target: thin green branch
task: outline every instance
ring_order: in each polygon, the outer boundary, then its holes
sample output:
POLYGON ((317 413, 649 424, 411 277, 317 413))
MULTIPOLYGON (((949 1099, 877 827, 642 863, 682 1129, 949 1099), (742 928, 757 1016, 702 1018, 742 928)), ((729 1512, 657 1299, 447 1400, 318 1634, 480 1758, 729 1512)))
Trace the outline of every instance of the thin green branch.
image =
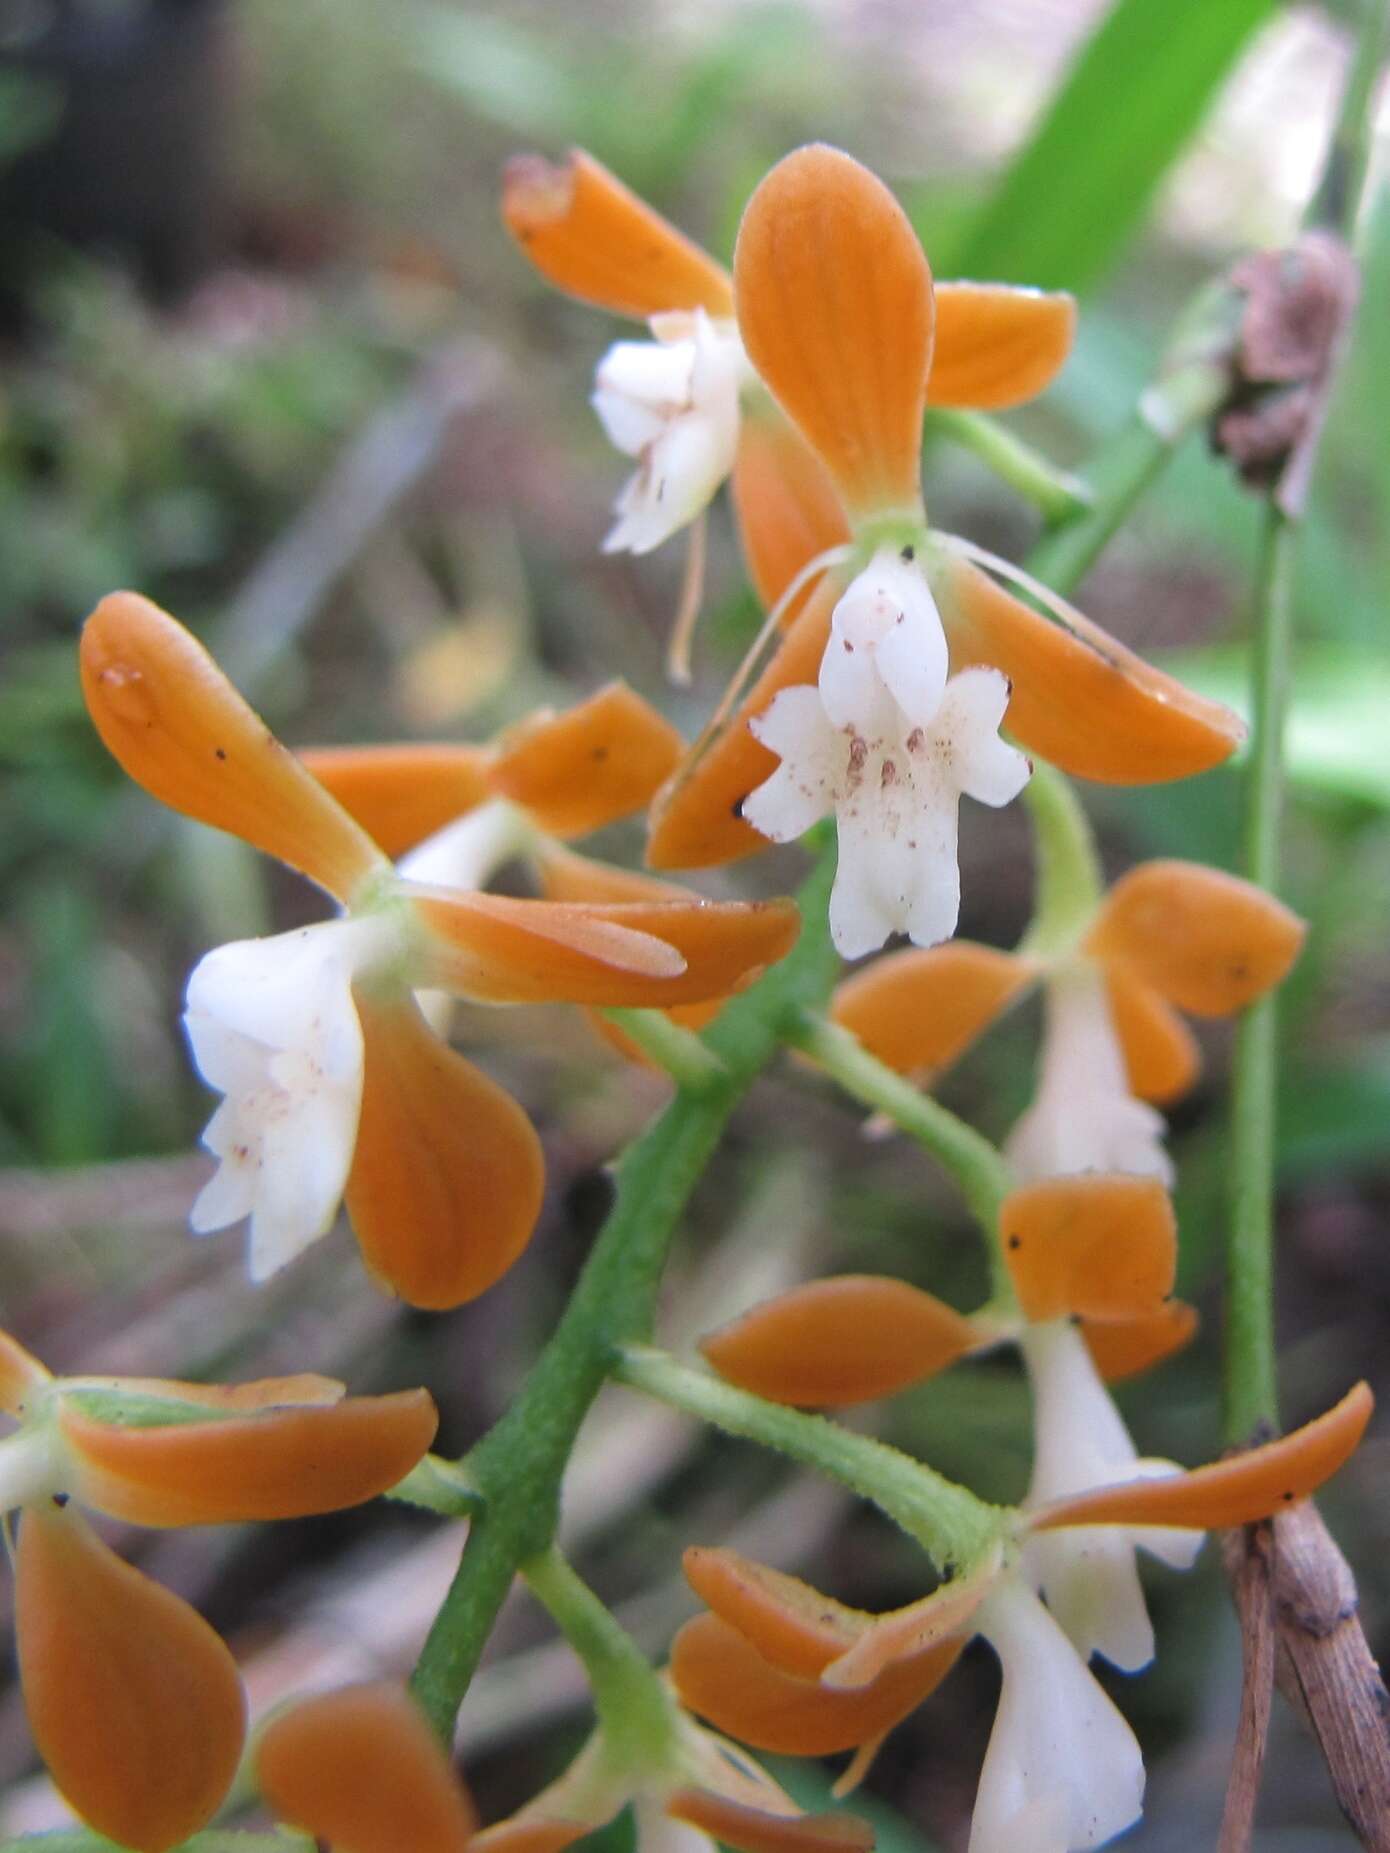
POLYGON ((1095 498, 1090 484, 1062 469, 991 418, 977 412, 939 407, 928 410, 925 426, 927 438, 941 434, 971 451, 1004 483, 1038 508, 1049 525, 1069 520, 1089 510, 1095 498))
POLYGON ((974 1563, 1001 1534, 1006 1513, 887 1444, 852 1432, 823 1418, 771 1403, 705 1372, 694 1370, 654 1347, 624 1346, 614 1374, 618 1380, 738 1437, 772 1448, 835 1480, 875 1505, 924 1547, 941 1574, 974 1563))
POLYGON ((1065 953, 1073 947, 1100 903, 1103 883, 1092 826, 1070 781, 1049 764, 1037 763, 1023 795, 1033 820, 1036 864, 1034 913, 1027 933, 1019 948, 1020 953, 1045 958, 1065 953))
POLYGON ((720 1059, 700 1037, 682 1028, 662 1011, 653 1009, 611 1007, 603 1013, 650 1061, 663 1070, 685 1091, 694 1092, 719 1082, 726 1072, 720 1059))

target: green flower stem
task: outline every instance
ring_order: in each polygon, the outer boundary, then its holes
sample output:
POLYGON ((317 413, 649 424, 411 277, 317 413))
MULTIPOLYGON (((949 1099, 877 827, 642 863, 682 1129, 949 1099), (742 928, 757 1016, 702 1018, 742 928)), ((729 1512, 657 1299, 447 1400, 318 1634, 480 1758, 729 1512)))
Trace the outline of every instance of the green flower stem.
POLYGON ((708 1084, 717 1084, 726 1072, 720 1059, 699 1036, 683 1029, 661 1010, 638 1008, 612 1007, 602 1013, 654 1064, 667 1072, 680 1088, 696 1093, 708 1084))
POLYGON ((769 1402, 649 1346, 633 1345, 622 1349, 615 1373, 617 1380, 732 1434, 778 1451, 837 1481, 876 1506, 923 1546, 941 1574, 974 1563, 1002 1533, 1007 1514, 897 1450, 819 1417, 769 1402))
POLYGON ((452 1518, 473 1517, 480 1511, 484 1503, 481 1495, 468 1479, 458 1464, 431 1453, 426 1455, 409 1474, 386 1493, 386 1497, 452 1518))
POLYGON ((810 1011, 802 1012, 788 1038, 857 1100, 885 1114, 933 1155, 958 1185, 970 1211, 986 1237, 991 1264, 992 1288, 995 1304, 1012 1304, 1012 1288, 999 1245, 999 1214, 1011 1185, 1004 1159, 996 1147, 980 1133, 871 1054, 851 1032, 810 1011))
POLYGON ((620 1345, 648 1336, 664 1260, 678 1222, 737 1104, 784 1041, 786 1026, 802 1008, 824 1003, 840 967, 828 936, 828 899, 834 873, 834 851, 827 848, 800 896, 804 925, 798 945, 756 985, 729 1004, 704 1037, 725 1073, 677 1096, 614 1167, 615 1203, 559 1324, 509 1410, 466 1458, 465 1472, 486 1503, 472 1524, 457 1575, 432 1627, 413 1677, 414 1690, 436 1729, 446 1740, 495 1618, 518 1568, 549 1550, 556 1528, 560 1485, 575 1438, 620 1345))
POLYGON ((1085 512, 1095 500, 1092 486, 1063 470, 992 419, 980 413, 949 408, 929 408, 924 427, 928 440, 939 433, 971 451, 1001 480, 1021 496, 1035 505, 1049 524, 1065 521, 1085 512))
POLYGON ((555 1546, 521 1567, 531 1592, 544 1605, 585 1667, 609 1756, 625 1768, 657 1767, 667 1760, 674 1743, 673 1719, 666 1689, 646 1657, 611 1612, 580 1577, 555 1546))
POLYGON ((1044 959, 1070 952, 1095 913, 1102 895, 1103 883, 1093 830, 1072 784, 1052 766, 1039 761, 1023 794, 1033 820, 1037 874, 1033 919, 1018 951, 1023 954, 1044 959))

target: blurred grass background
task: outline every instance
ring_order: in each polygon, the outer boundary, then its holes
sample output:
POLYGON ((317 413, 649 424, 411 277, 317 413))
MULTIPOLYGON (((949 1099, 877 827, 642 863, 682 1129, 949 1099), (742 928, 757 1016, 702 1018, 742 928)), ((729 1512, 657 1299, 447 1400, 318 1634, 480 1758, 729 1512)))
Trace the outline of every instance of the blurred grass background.
MULTIPOLYGON (((1057 386, 1014 426, 1070 466, 1124 421, 1185 295, 1241 249, 1291 236, 1324 147, 1356 9, 1241 0, 770 0, 700 6, 432 0, 8 0, 0 26, 0 1317, 54 1366, 189 1375, 327 1368, 365 1388, 426 1381, 442 1402, 445 1446, 458 1451, 496 1415, 555 1316, 606 1202, 602 1166, 660 1098, 656 1081, 613 1064, 574 1014, 470 1012, 462 1034, 538 1117, 551 1159, 550 1204, 527 1260, 481 1304, 441 1320, 402 1314, 372 1294, 342 1230, 264 1293, 245 1284, 237 1234, 194 1245, 183 1231, 209 1099, 189 1072, 177 1026, 182 979, 208 944, 317 916, 314 898, 239 845, 159 815, 108 762, 80 709, 73 642, 84 612, 113 585, 137 586, 200 630, 290 743, 487 734, 541 700, 569 701, 619 672, 693 730, 757 620, 720 509, 694 690, 664 689, 660 654, 680 575, 679 548, 633 563, 596 551, 623 471, 585 406, 592 363, 621 327, 550 292, 513 251, 495 216, 497 170, 509 152, 583 144, 722 255, 756 177, 789 146, 817 136, 848 146, 899 190, 939 271, 1077 288, 1083 307, 1077 351, 1057 386)), ((1331 416, 1302 552, 1287 897, 1311 921, 1309 947, 1288 989, 1283 1073, 1280 1328, 1287 1418, 1303 1418, 1364 1373, 1384 1388, 1390 1313, 1390 651, 1389 210, 1368 216, 1364 308, 1331 416)), ((699 1197, 668 1301, 676 1339, 805 1274, 845 1266, 899 1272, 968 1305, 979 1275, 959 1206, 917 1152, 863 1141, 855 1117, 802 1075, 763 1086, 699 1197)), ((920 1566, 900 1539, 838 1498, 614 1394, 593 1423, 570 1493, 583 1566, 658 1653, 682 1612, 679 1545, 730 1538, 871 1607, 919 1594, 920 1566)), ((142 1564, 200 1602, 246 1660, 258 1704, 305 1680, 408 1666, 457 1548, 431 1521, 391 1510, 263 1530, 123 1539, 142 1564)), ((1199 445, 1189 445, 1095 568, 1078 602, 1128 642, 1236 692, 1257 510, 1199 445)), ((1116 1685, 1151 1758, 1146 1851, 1214 1840, 1238 1689, 1238 1642, 1211 1551, 1191 1578, 1153 1577, 1161 1653, 1154 1670, 1116 1685)), ((1206 1315, 1198 1346, 1122 1396, 1142 1451, 1196 1459, 1214 1451, 1227 1034, 1217 1026, 1204 1083, 1175 1115, 1185 1291, 1206 1315)), ((507 1810, 560 1765, 584 1728, 581 1681, 532 1612, 515 1604, 464 1719, 463 1745, 486 1817, 507 1810)), ((997 1675, 980 1649, 890 1744, 871 1778, 888 1853, 960 1846, 997 1675)), ((1027 1479, 1026 1402, 1013 1366, 971 1365, 875 1414, 880 1430, 990 1494, 1016 1497, 1027 1479)), ((1113 869, 1153 853, 1232 862, 1236 776, 1222 771, 1165 792, 1087 792, 1113 869)), ((1359 1574, 1373 1643, 1390 1647, 1388 1443, 1374 1437, 1326 1503, 1359 1574)), ((1022 820, 965 818, 965 933, 1008 945, 1026 920, 1030 869, 1022 820)), ((1350 1844, 1296 1725, 1279 1714, 1258 1844, 1303 1853, 1350 1844)), ((1018 558, 1037 519, 945 442, 928 459, 933 519, 1018 558)), ((945 1097, 997 1136, 1024 1102, 1037 1023, 1025 1014, 996 1031, 950 1078, 945 1097)), ((51 1822, 13 1691, 0 1704, 0 1831, 51 1822)), ((791 852, 734 873, 738 891, 784 888, 798 865, 791 852)), ((639 854, 634 828, 604 847, 639 854)))

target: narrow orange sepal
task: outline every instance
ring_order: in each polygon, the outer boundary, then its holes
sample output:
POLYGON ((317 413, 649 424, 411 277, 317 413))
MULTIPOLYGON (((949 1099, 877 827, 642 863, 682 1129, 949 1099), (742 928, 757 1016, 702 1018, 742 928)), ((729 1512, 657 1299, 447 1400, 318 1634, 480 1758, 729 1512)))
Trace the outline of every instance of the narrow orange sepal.
POLYGON ((614 681, 580 704, 559 714, 542 713, 513 728, 498 745, 491 775, 495 789, 525 808, 545 832, 564 838, 584 835, 645 807, 680 759, 685 744, 677 730, 623 681, 614 681))
POLYGON ((682 1567, 689 1584, 714 1613, 746 1639, 762 1660, 797 1679, 816 1679, 824 1667, 850 1647, 873 1619, 867 1613, 844 1606, 802 1580, 724 1548, 689 1547, 683 1554, 682 1567))
POLYGON ((710 903, 699 899, 601 904, 568 904, 418 890, 416 906, 435 938, 432 956, 438 981, 479 999, 496 1002, 566 1001, 596 1006, 664 1007, 726 996, 791 949, 801 921, 792 902, 710 903))
POLYGON ((871 1689, 897 1666, 916 1664, 968 1635, 970 1620, 999 1573, 1001 1554, 997 1546, 972 1568, 939 1586, 931 1595, 900 1609, 879 1615, 848 1649, 822 1671, 822 1683, 831 1690, 851 1692, 871 1689))
POLYGON ((671 1646, 670 1675, 682 1702, 721 1730, 757 1749, 775 1754, 825 1755, 851 1749, 880 1736, 916 1708, 943 1679, 960 1653, 964 1641, 950 1641, 915 1660, 902 1660, 872 1684, 856 1690, 830 1691, 811 1678, 796 1677, 765 1660, 742 1633, 715 1614, 704 1614, 681 1627, 671 1646))
MULTIPOLYGON (((849 541, 850 531, 831 476, 794 426, 772 405, 750 407, 742 419, 731 484, 734 512, 747 571, 764 609, 771 612, 799 573, 821 554, 849 541)), ((789 628, 810 594, 810 585, 787 602, 780 619, 783 630, 789 628)))
POLYGON ((1106 1382, 1119 1381, 1148 1369, 1187 1345, 1194 1338, 1199 1322, 1196 1309, 1183 1301, 1169 1300, 1151 1315, 1129 1321, 1115 1322, 1081 1321, 1081 1329, 1095 1365, 1106 1382))
POLYGON ((386 1288, 414 1306, 442 1311, 476 1298, 500 1278, 526 1247, 541 1207, 545 1162, 534 1127, 512 1097, 433 1035, 411 999, 377 999, 359 991, 356 1001, 364 1039, 364 1080, 356 1149, 345 1195, 348 1211, 367 1266, 386 1288))
POLYGON ((83 628, 80 650, 81 681, 88 711, 105 745, 129 775, 170 808, 237 836, 310 877, 342 902, 385 862, 375 844, 270 731, 228 681, 204 647, 177 621, 137 593, 117 592, 102 600, 83 628))
POLYGON ((7 1333, 0 1329, 0 1411, 15 1417, 21 1413, 26 1397, 31 1390, 52 1380, 51 1374, 43 1364, 7 1333))
POLYGON ((831 1005, 832 1020, 855 1035, 870 1053, 899 1073, 933 1076, 951 1064, 1039 975, 1037 961, 959 939, 936 947, 896 952, 876 960, 837 987, 831 1005))
POLYGON ((1359 1444, 1374 1407, 1374 1395, 1363 1380, 1327 1413, 1278 1440, 1179 1475, 1104 1487, 1050 1503, 1031 1517, 1033 1530, 1109 1524, 1215 1530, 1256 1522, 1311 1494, 1340 1469, 1359 1444))
POLYGON ((289 1407, 323 1407, 338 1404, 346 1394, 345 1386, 337 1380, 314 1373, 300 1373, 291 1376, 232 1384, 204 1384, 172 1379, 123 1377, 64 1377, 62 1391, 135 1395, 209 1409, 227 1415, 246 1415, 289 1407))
POLYGON ((1123 961, 1138 977, 1174 1006, 1199 1016, 1219 1016, 1238 1011, 1282 981, 1298 954, 1307 929, 1298 916, 1267 892, 1225 871, 1176 860, 1158 860, 1140 864, 1118 880, 1104 899, 1086 943, 1094 957, 1123 961))
POLYGON ((901 1280, 885 1276, 847 1275, 814 1281, 760 1305, 701 1341, 700 1348, 711 1367, 731 1382, 774 1402, 811 1407, 846 1407, 888 1396, 933 1376, 976 1347, 980 1338, 969 1320, 939 1300, 901 1280))
POLYGON ((397 858, 493 795, 490 771, 494 755, 491 747, 445 743, 407 743, 375 746, 301 749, 300 761, 391 859, 397 858))
POLYGON ((952 671, 979 664, 999 669, 1012 683, 1007 726, 1022 743, 1070 774, 1100 782, 1125 785, 1167 782, 1202 772, 1225 761, 1244 738, 1244 725, 1230 709, 1195 694, 1150 665, 1069 606, 1063 606, 1067 623, 1039 614, 966 560, 950 559, 931 581, 949 640, 952 671))
POLYGON ((488 1827, 475 1837, 471 1844, 476 1853, 562 1853, 565 1848, 594 1831, 596 1823, 564 1819, 523 1819, 505 1820, 488 1827))
POLYGON ((502 216, 509 231, 540 272, 568 294, 619 314, 643 318, 668 311, 701 307, 716 318, 732 314, 732 291, 727 273, 707 254, 629 190, 597 160, 577 148, 559 166, 531 154, 508 161, 503 178, 502 216))
POLYGON ((1071 349, 1076 327, 1076 300, 1066 293, 1049 293, 1005 284, 954 281, 935 284, 935 346, 927 387, 928 405, 998 411, 1022 404, 1039 395, 1059 372, 1071 349))
POLYGON ((1190 1029, 1158 992, 1142 981, 1125 962, 1116 960, 1105 963, 1107 993, 1112 1019, 1122 1049, 1130 1090, 1139 1098, 1160 1105, 1177 1100, 1191 1088, 1201 1070, 1201 1050, 1190 1029))
POLYGON ((1086 1174, 1045 1179, 1012 1192, 1000 1210, 1000 1235, 1007 1266, 1022 1308, 1029 1321, 1044 1322, 1075 1314, 1098 1320, 1127 1320, 1155 1313, 1173 1289, 1178 1235, 1171 1200, 1158 1178, 1128 1174, 1086 1174))
POLYGON ((848 154, 820 143, 793 151, 764 177, 745 208, 733 261, 737 315, 746 350, 755 369, 826 466, 851 517, 920 508, 920 447, 923 409, 933 342, 933 293, 930 269, 908 219, 887 187, 848 154))
POLYGON ((715 1841, 745 1853, 834 1853, 835 1848, 847 1853, 868 1853, 876 1841, 872 1825, 853 1814, 837 1811, 814 1814, 775 1814, 703 1788, 688 1787, 670 1792, 665 1804, 667 1814, 710 1835, 715 1841))
POLYGON ((768 840, 742 819, 742 801, 777 770, 780 759, 749 732, 749 720, 761 715, 784 687, 816 681, 830 631, 831 612, 844 587, 834 575, 819 581, 798 618, 747 695, 706 738, 699 739, 652 801, 646 855, 648 866, 659 869, 694 868, 730 862, 768 848, 768 840))
POLYGON ((688 901, 690 890, 672 882, 577 853, 551 840, 538 845, 534 858, 539 882, 544 898, 554 902, 604 905, 659 901, 688 901))
POLYGON ((331 1844, 338 1853, 464 1853, 477 1826, 469 1798, 420 1710, 403 1689, 386 1683, 346 1688, 308 1701, 270 1720, 255 1753, 261 1791, 277 1817, 331 1844))
POLYGON ((74 1473, 73 1489, 84 1504, 135 1524, 161 1527, 292 1518, 350 1508, 380 1494, 403 1478, 426 1453, 437 1427, 437 1412, 429 1393, 422 1389, 378 1397, 350 1398, 328 1406, 287 1408, 225 1420, 130 1428, 95 1418, 65 1401, 59 1423, 74 1473))
POLYGON ((184 1602, 125 1563, 101 1542, 74 1508, 28 1507, 21 1518, 16 1567, 16 1621, 22 1690, 35 1741, 59 1790, 83 1820, 99 1833, 141 1853, 163 1853, 206 1825, 222 1802, 236 1771, 245 1734, 245 1700, 234 1660, 218 1635, 184 1602))

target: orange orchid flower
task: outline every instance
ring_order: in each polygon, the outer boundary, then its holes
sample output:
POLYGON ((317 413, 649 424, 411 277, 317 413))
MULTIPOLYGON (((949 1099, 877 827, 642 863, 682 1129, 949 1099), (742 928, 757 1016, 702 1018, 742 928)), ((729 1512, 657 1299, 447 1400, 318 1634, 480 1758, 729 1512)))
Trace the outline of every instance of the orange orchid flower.
POLYGON ((1225 760, 1242 736, 1237 717, 1158 673, 1062 602, 975 547, 928 529, 919 484, 921 417, 937 376, 936 343, 956 329, 1016 325, 1018 303, 974 286, 937 290, 910 224, 885 186, 846 154, 821 145, 790 154, 758 186, 743 216, 733 270, 738 328, 752 367, 831 477, 851 534, 850 564, 822 581, 749 691, 733 696, 655 803, 648 857, 657 868, 724 862, 797 834, 832 809, 858 861, 862 920, 839 935, 844 950, 866 949, 879 926, 905 929, 922 945, 944 936, 953 920, 954 806, 960 790, 999 804, 1021 785, 1027 769, 993 738, 1007 702, 1010 728, 1026 746, 1082 777, 1137 784, 1184 777, 1225 760), (1014 578, 1043 609, 1015 597, 993 574, 1014 578))
MULTIPOLYGON (((749 572, 767 606, 775 606, 805 561, 849 538, 832 477, 761 388, 747 361, 734 317, 734 288, 727 272, 627 189, 591 156, 576 149, 560 167, 530 155, 508 163, 501 207, 508 230, 541 273, 572 296, 618 314, 648 320, 655 341, 616 343, 598 367, 594 405, 612 442, 640 463, 624 494, 606 548, 646 552, 699 514, 729 474, 749 572)), ((1000 285, 956 283, 940 287, 938 340, 922 380, 932 404, 993 410, 1018 405, 1042 392, 1071 350, 1075 316, 1072 298, 1000 285)), ((683 670, 689 638, 676 638, 676 668, 683 670)))
POLYGON ((508 1820, 476 1832, 471 1804, 414 1703, 395 1688, 371 1685, 313 1699, 271 1722, 260 1741, 258 1764, 263 1793, 277 1814, 343 1853, 459 1853, 474 1847, 493 1853, 557 1853, 633 1804, 640 1846, 646 1836, 665 1842, 674 1821, 695 1829, 699 1837, 754 1853, 867 1853, 874 1839, 866 1823, 844 1814, 805 1816, 755 1764, 671 1709, 678 1737, 668 1765, 640 1776, 616 1766, 599 1734, 559 1780, 508 1820))
POLYGON ((493 1003, 551 1001, 664 1007, 721 996, 788 949, 798 928, 792 903, 710 905, 693 897, 611 904, 509 900, 403 879, 364 829, 270 733, 183 626, 135 593, 104 599, 84 629, 80 662, 87 707, 105 743, 127 772, 172 808, 243 837, 317 881, 344 909, 339 919, 266 940, 235 943, 206 955, 189 980, 185 1025, 199 1070, 226 1097, 204 1135, 221 1166, 193 1208, 194 1228, 211 1231, 250 1216, 252 1276, 264 1279, 328 1229, 344 1196, 368 1268, 393 1291, 420 1307, 451 1307, 484 1291, 512 1264, 530 1236, 542 1197, 543 1163, 534 1128, 513 1099, 429 1031, 411 993, 436 987, 493 1003))
POLYGON ((234 1661, 219 1637, 188 1605, 119 1559, 88 1525, 80 1506, 146 1526, 224 1523, 322 1513, 361 1503, 393 1486, 420 1461, 433 1438, 438 1416, 425 1391, 346 1399, 341 1383, 310 1375, 224 1387, 161 1380, 54 1376, 10 1336, 0 1331, 0 1411, 20 1425, 0 1443, 0 1511, 21 1511, 16 1561, 16 1619, 20 1678, 34 1739, 60 1791, 89 1826, 139 1853, 162 1853, 205 1825, 220 1805, 236 1770, 245 1736, 245 1701, 234 1661))

